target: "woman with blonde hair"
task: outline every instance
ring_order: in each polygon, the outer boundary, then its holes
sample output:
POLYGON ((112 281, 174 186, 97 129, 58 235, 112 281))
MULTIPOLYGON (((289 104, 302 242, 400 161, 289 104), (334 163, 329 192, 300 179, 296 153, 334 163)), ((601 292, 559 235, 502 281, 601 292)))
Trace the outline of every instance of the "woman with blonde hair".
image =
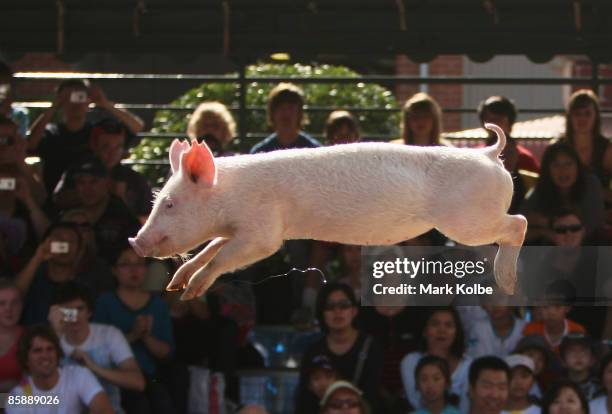
POLYGON ((442 112, 440 106, 432 97, 425 93, 419 92, 408 99, 404 105, 402 111, 402 122, 401 124, 402 138, 405 144, 409 145, 426 146, 448 145, 450 144, 441 138, 442 126, 442 112))
POLYGON ((226 106, 219 102, 212 101, 202 103, 198 106, 191 116, 187 128, 187 134, 189 138, 200 141, 204 140, 211 150, 216 155, 230 155, 225 152, 225 148, 236 134, 236 123, 232 115, 226 106))
MULTIPOLYGON (((610 182, 612 178, 612 144, 609 139, 603 136, 601 129, 601 117, 599 99, 592 90, 581 89, 572 94, 567 105, 566 116, 566 129, 564 137, 568 144, 575 149, 584 165, 600 179, 602 185, 607 191, 610 187, 610 182)), ((612 202, 612 191, 608 191, 606 201, 612 202)))

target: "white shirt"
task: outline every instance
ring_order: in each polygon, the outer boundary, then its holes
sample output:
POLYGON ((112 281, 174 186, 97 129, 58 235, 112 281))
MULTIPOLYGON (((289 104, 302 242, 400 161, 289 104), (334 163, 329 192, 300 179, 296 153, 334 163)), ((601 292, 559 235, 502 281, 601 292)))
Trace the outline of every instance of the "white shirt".
POLYGON ((30 376, 27 377, 27 383, 29 387, 23 382, 11 390, 9 397, 43 396, 45 401, 51 401, 56 396, 58 400, 58 404, 47 404, 9 405, 7 401, 6 410, 6 414, 71 414, 80 413, 84 407, 88 407, 95 396, 99 393, 104 391, 95 377, 87 368, 72 365, 65 367, 59 368, 59 379, 56 385, 50 390, 41 390, 37 388, 30 376), (31 387, 31 391, 25 391, 31 387))
MULTIPOLYGON (((417 364, 424 354, 420 352, 413 352, 406 355, 402 360, 400 366, 403 384, 406 395, 412 406, 416 409, 423 408, 423 404, 421 400, 421 393, 416 389, 415 372, 417 364)), ((469 412, 469 398, 467 397, 468 389, 468 374, 472 359, 465 355, 459 362, 455 370, 451 374, 451 383, 450 392, 456 394, 460 399, 459 408, 461 412, 469 412)))
MULTIPOLYGON (((104 324, 89 323, 90 333, 83 343, 76 347, 68 343, 64 335, 60 339, 60 343, 63 351, 66 356, 65 365, 78 364, 69 357, 77 347, 86 353, 98 365, 105 368, 114 368, 126 360, 133 357, 132 351, 122 332, 117 328, 113 326, 104 324)), ((108 395, 115 412, 122 413, 120 398, 120 392, 119 387, 102 378, 98 378, 101 384, 108 395)))
POLYGON ((607 414, 609 413, 607 409, 607 396, 604 395, 593 400, 589 402, 589 410, 591 414, 607 414))
POLYGON ((505 410, 500 413, 502 414, 541 414, 541 408, 536 405, 532 405, 527 408, 527 409, 523 410, 519 410, 507 411, 505 410))
POLYGON ((480 321, 475 323, 468 337, 468 343, 467 354, 474 359, 488 355, 492 355, 503 358, 513 352, 517 344, 523 336, 522 331, 527 322, 518 318, 513 318, 514 322, 512 329, 506 337, 499 337, 495 332, 489 319, 485 321, 480 321))

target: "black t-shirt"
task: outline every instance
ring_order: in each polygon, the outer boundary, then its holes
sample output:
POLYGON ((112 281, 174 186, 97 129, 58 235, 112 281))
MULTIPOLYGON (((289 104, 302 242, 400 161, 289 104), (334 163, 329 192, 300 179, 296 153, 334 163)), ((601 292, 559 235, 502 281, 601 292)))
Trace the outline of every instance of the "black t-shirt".
POLYGON ((123 201, 115 196, 111 195, 106 208, 101 216, 94 225, 94 229, 98 251, 98 255, 106 260, 110 263, 114 257, 125 245, 127 238, 135 236, 140 228, 140 223, 133 213, 129 209, 123 201))
POLYGON ((87 121, 80 130, 73 132, 68 130, 64 124, 48 124, 46 128, 44 136, 38 146, 37 151, 40 156, 43 163, 43 177, 48 194, 52 194, 55 187, 63 173, 70 165, 90 154, 89 143, 89 139, 92 127, 91 123, 87 121))
POLYGON ((300 381, 297 392, 296 413, 313 413, 318 412, 318 402, 316 396, 308 389, 308 374, 310 370, 308 363, 317 355, 327 355, 329 360, 341 379, 353 382, 355 371, 361 356, 365 356, 362 370, 358 380, 355 385, 362 390, 364 397, 370 405, 372 412, 376 412, 380 404, 380 393, 383 368, 383 349, 378 341, 361 331, 353 346, 345 353, 341 355, 334 354, 329 348, 325 336, 311 346, 303 353, 300 371, 300 381), (368 337, 371 342, 366 352, 364 346, 368 337))

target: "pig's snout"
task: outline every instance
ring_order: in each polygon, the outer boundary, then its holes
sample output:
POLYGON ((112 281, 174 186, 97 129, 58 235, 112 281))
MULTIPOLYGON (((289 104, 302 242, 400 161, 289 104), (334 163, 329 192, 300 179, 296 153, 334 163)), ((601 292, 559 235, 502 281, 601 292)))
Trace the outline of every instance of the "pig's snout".
POLYGON ((137 240, 137 238, 128 238, 128 241, 131 246, 138 255, 142 257, 146 257, 147 256, 145 251, 141 246, 137 240))

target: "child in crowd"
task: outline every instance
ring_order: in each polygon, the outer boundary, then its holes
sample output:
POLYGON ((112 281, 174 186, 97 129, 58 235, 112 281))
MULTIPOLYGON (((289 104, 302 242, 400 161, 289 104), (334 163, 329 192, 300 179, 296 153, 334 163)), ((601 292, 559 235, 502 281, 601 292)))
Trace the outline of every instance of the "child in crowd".
POLYGON ((553 353, 547 345, 545 340, 540 336, 532 335, 523 338, 518 344, 515 353, 524 355, 530 358, 534 364, 534 372, 535 381, 529 393, 534 399, 541 399, 543 395, 542 390, 546 388, 554 379, 555 375, 552 367, 555 363, 555 357, 553 353))
POLYGON ((420 360, 415 370, 415 380, 418 391, 422 394, 423 407, 413 412, 413 414, 460 414, 460 412, 454 405, 458 402, 456 396, 449 393, 451 382, 450 372, 447 361, 445 359, 432 355, 427 355, 420 360))
POLYGON ((525 336, 534 335, 540 335, 545 339, 549 347, 559 356, 559 347, 563 338, 570 334, 585 334, 586 330, 583 326, 566 318, 567 314, 572 308, 569 304, 571 299, 568 293, 561 284, 553 284, 548 287, 545 296, 546 304, 540 307, 541 320, 537 320, 530 323, 524 328, 523 333, 525 336))
POLYGON ((506 357, 505 360, 511 370, 509 393, 509 397, 506 404, 505 409, 501 414, 540 414, 540 409, 538 405, 533 404, 530 398, 529 393, 535 382, 535 364, 533 360, 526 355, 518 354, 513 354, 506 357))
POLYGON ((308 375, 308 387, 316 396, 320 401, 323 397, 327 389, 331 384, 340 379, 337 372, 333 367, 327 355, 315 355, 310 362, 309 374, 308 375))
POLYGON ((599 378, 601 382, 604 394, 601 396, 592 400, 589 405, 590 409, 590 413, 595 414, 612 412, 612 352, 609 352, 602 360, 600 366, 600 373, 599 378))
POLYGON ((508 296, 500 293, 497 293, 482 303, 481 306, 486 312, 488 316, 487 320, 476 322, 473 326, 469 335, 467 353, 474 359, 482 356, 493 355, 504 357, 512 352, 515 348, 518 342, 522 337, 522 332, 526 324, 524 320, 517 317, 514 313, 514 308, 507 305, 508 301, 508 296))
POLYGON ((592 400, 599 388, 599 380, 593 376, 592 370, 596 362, 596 358, 594 345, 590 337, 580 334, 566 336, 562 341, 560 348, 560 354, 562 363, 567 370, 566 376, 580 387, 581 391, 588 400, 592 400))

